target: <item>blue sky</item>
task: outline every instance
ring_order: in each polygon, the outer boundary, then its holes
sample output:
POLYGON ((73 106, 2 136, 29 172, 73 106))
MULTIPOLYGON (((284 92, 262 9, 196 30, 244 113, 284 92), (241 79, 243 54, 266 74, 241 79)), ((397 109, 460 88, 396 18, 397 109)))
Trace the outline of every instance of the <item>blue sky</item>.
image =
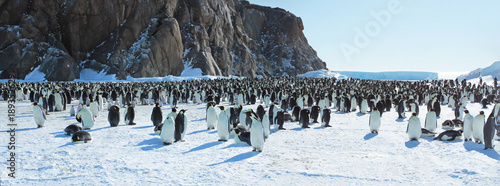
POLYGON ((302 18, 305 27, 304 32, 311 46, 317 51, 320 58, 327 63, 328 69, 336 71, 408 71, 459 72, 464 72, 489 66, 494 62, 500 60, 500 0, 483 0, 479 1, 465 0, 379 0, 375 1, 361 0, 313 0, 309 1, 297 0, 248 0, 254 4, 282 8, 289 11, 302 18))

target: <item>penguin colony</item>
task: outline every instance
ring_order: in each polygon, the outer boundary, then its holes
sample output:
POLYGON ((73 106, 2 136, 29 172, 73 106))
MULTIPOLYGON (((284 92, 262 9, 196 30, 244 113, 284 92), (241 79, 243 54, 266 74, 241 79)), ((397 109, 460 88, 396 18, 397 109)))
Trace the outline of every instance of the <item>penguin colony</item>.
POLYGON ((151 123, 155 126, 154 131, 166 146, 177 142, 183 142, 188 124, 189 111, 182 109, 182 104, 206 104, 206 121, 207 130, 216 130, 218 141, 226 142, 232 137, 235 142, 250 145, 253 151, 262 151, 267 138, 271 137, 271 127, 280 130, 286 130, 284 123, 294 123, 303 128, 308 128, 315 123, 320 123, 321 127, 331 127, 336 124, 332 118, 343 116, 335 113, 359 112, 359 115, 370 114, 366 133, 375 133, 384 132, 381 120, 384 112, 391 112, 393 107, 398 114, 398 121, 406 118, 405 112, 411 112, 407 126, 408 141, 418 140, 422 137, 435 137, 438 126, 437 119, 442 111, 452 110, 455 114, 455 118, 450 118, 441 125, 445 131, 439 134, 434 140, 448 141, 462 139, 484 144, 486 149, 492 149, 500 129, 500 92, 498 88, 482 84, 478 85, 456 80, 414 81, 383 81, 348 79, 338 80, 334 78, 297 78, 282 77, 278 78, 200 80, 176 82, 104 83, 18 83, 16 91, 6 90, 7 84, 0 84, 1 101, 6 101, 10 95, 15 95, 17 100, 30 100, 33 104, 34 123, 40 128, 50 124, 50 112, 67 112, 82 125, 70 124, 64 130, 65 134, 72 135, 73 143, 88 142, 92 140, 91 134, 87 131, 95 126, 103 126, 103 123, 95 123, 95 119, 102 116, 102 112, 108 112, 108 122, 111 127, 118 127, 122 120, 124 125, 136 125, 135 119, 135 109, 142 109, 139 105, 155 105, 151 113, 151 123), (483 108, 493 107, 493 111, 489 114, 482 111, 475 116, 466 109, 469 103, 481 104, 483 108), (419 116, 420 106, 428 111, 422 124, 419 116), (164 118, 162 107, 168 105, 170 111, 164 118), (249 105, 258 105, 257 110, 243 108, 249 105))

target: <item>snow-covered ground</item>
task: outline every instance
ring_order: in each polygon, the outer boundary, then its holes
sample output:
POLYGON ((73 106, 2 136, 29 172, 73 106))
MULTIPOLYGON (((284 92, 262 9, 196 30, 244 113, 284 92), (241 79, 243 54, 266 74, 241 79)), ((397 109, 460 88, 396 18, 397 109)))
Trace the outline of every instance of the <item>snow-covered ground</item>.
MULTIPOLYGON (((0 118, 0 141, 4 146, 1 155, 1 185, 192 185, 373 185, 497 185, 500 181, 500 143, 496 141, 497 149, 483 151, 484 145, 460 140, 448 142, 434 141, 430 138, 421 138, 419 142, 409 142, 405 132, 408 118, 399 121, 394 110, 384 113, 379 134, 370 134, 368 126, 369 115, 362 115, 356 112, 350 113, 338 113, 332 108, 331 128, 324 128, 317 124, 312 124, 310 129, 301 129, 296 122, 287 122, 284 126, 287 130, 273 130, 265 144, 263 152, 252 152, 251 146, 235 144, 233 140, 226 142, 219 142, 216 130, 206 130, 205 113, 205 104, 178 104, 179 109, 187 109, 188 124, 185 142, 179 142, 169 146, 163 145, 160 137, 154 134, 150 115, 153 107, 138 105, 136 109, 136 126, 127 126, 123 124, 123 117, 119 126, 111 128, 107 121, 107 111, 100 112, 95 125, 89 132, 92 136, 92 142, 84 144, 71 144, 71 137, 64 135, 63 130, 67 125, 77 123, 74 117, 69 116, 69 111, 49 113, 45 128, 36 128, 32 114, 32 107, 29 101, 16 102, 16 121, 18 125, 15 135, 16 179, 8 178, 7 160, 9 156, 7 147, 9 136, 7 125, 7 103, 2 101, 0 107, 3 114, 0 118)), ((442 116, 438 120, 438 127, 446 120, 455 118, 451 108, 442 107, 442 116)), ((492 108, 482 109, 478 103, 472 103, 467 106, 474 116, 482 110, 489 114, 492 108)), ((420 106, 420 121, 425 122, 426 106, 420 106)), ((170 112, 170 105, 165 105, 162 109, 164 116, 170 112)), ((255 109, 257 105, 248 105, 243 107, 255 109)), ((227 101, 221 104, 228 107, 227 101)))

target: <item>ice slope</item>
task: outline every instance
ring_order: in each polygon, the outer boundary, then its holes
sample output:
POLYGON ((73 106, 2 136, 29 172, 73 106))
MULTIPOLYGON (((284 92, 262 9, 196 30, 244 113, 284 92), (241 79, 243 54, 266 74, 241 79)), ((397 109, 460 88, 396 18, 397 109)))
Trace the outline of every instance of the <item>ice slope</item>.
MULTIPOLYGON (((92 135, 93 141, 86 144, 72 144, 70 137, 63 134, 63 129, 68 125, 77 123, 74 117, 69 117, 69 111, 49 113, 45 128, 36 128, 32 114, 32 107, 28 101, 16 102, 16 121, 19 125, 16 131, 16 156, 17 170, 15 179, 7 177, 8 140, 6 102, 0 101, 0 109, 5 113, 0 116, 0 142, 4 144, 0 163, 1 185, 190 185, 366 185, 496 185, 500 182, 499 141, 495 142, 497 149, 483 151, 484 145, 461 141, 448 142, 434 141, 430 138, 424 138, 417 142, 409 142, 406 133, 407 118, 399 121, 394 110, 384 113, 379 134, 370 134, 368 124, 369 116, 356 113, 339 113, 332 109, 331 128, 324 128, 317 124, 312 124, 310 129, 301 129, 296 122, 284 123, 287 130, 281 131, 273 130, 265 144, 263 153, 253 152, 249 145, 236 145, 232 139, 227 142, 218 142, 216 130, 206 130, 205 115, 205 104, 179 104, 179 109, 187 109, 188 123, 186 141, 168 146, 164 146, 159 136, 154 134, 150 115, 153 107, 138 105, 136 109, 136 126, 127 126, 123 124, 123 117, 118 127, 111 128, 107 121, 107 111, 101 111, 93 129, 87 131, 92 135)), ((453 119, 454 114, 450 108, 443 107, 442 117, 438 119, 438 126, 447 119, 453 119)), ((474 115, 483 110, 478 103, 468 104, 470 112, 474 115)), ((426 111, 422 105, 419 119, 424 123, 426 111)), ((164 116, 169 113, 170 105, 165 105, 162 109, 164 116)), ((244 108, 256 108, 255 104, 244 108)), ((491 105, 484 113, 490 113, 491 105)))
POLYGON ((466 79, 472 79, 479 78, 479 76, 480 72, 482 76, 492 76, 492 78, 496 77, 499 78, 500 76, 500 61, 496 61, 498 62, 495 62, 491 65, 487 67, 483 68, 479 68, 468 73, 457 77, 459 78, 457 79, 461 80, 465 78, 466 79))

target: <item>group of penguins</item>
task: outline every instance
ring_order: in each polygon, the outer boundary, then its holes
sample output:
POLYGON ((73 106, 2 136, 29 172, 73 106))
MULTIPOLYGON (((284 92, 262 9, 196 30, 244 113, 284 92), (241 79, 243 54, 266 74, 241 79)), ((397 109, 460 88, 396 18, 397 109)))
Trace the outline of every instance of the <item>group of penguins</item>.
POLYGON ((455 111, 456 119, 447 121, 442 126, 452 128, 456 125, 461 130, 447 130, 437 136, 435 140, 457 140, 463 135, 466 141, 471 140, 485 144, 485 149, 494 148, 493 142, 495 130, 499 130, 500 117, 497 117, 500 111, 499 93, 496 82, 493 87, 482 83, 476 85, 466 81, 450 80, 404 81, 383 81, 351 79, 321 78, 275 77, 271 78, 256 78, 201 80, 161 82, 93 83, 54 82, 50 83, 17 83, 15 90, 10 89, 7 83, 0 84, 2 100, 6 100, 13 95, 18 100, 30 100, 33 104, 33 113, 35 122, 39 127, 43 127, 48 114, 52 112, 65 111, 67 106, 74 100, 78 100, 78 106, 71 106, 70 115, 75 117, 81 126, 73 124, 66 127, 65 133, 72 136, 73 143, 89 142, 92 136, 86 131, 94 126, 95 119, 104 108, 104 103, 107 103, 109 126, 116 127, 120 122, 120 108, 124 108, 124 124, 134 126, 135 110, 137 105, 155 105, 151 115, 151 120, 155 127, 155 131, 161 138, 165 145, 184 140, 187 123, 186 109, 178 109, 178 103, 206 104, 206 116, 207 130, 216 129, 221 142, 233 137, 236 143, 247 143, 256 151, 262 151, 265 140, 270 134, 270 128, 273 124, 277 129, 284 130, 284 122, 298 122, 302 128, 309 128, 309 123, 318 123, 321 118, 321 127, 330 127, 331 110, 335 108, 337 112, 354 112, 358 111, 362 114, 370 113, 369 122, 370 132, 379 133, 380 119, 384 112, 389 112, 394 106, 399 118, 405 118, 405 112, 409 110, 412 114, 408 121, 407 133, 410 140, 416 140, 425 136, 434 136, 442 106, 447 105, 455 111), (483 108, 493 105, 493 111, 486 119, 483 111, 474 117, 465 109, 468 102, 483 104, 483 108), (418 117, 420 105, 426 104, 428 111, 423 129, 418 117), (164 119, 161 108, 164 105, 170 105, 171 111, 164 119), (243 110, 243 106, 259 104, 256 110, 248 109, 243 110), (232 107, 226 108, 220 102, 226 102, 232 107), (220 112, 217 116, 217 107, 220 112))

